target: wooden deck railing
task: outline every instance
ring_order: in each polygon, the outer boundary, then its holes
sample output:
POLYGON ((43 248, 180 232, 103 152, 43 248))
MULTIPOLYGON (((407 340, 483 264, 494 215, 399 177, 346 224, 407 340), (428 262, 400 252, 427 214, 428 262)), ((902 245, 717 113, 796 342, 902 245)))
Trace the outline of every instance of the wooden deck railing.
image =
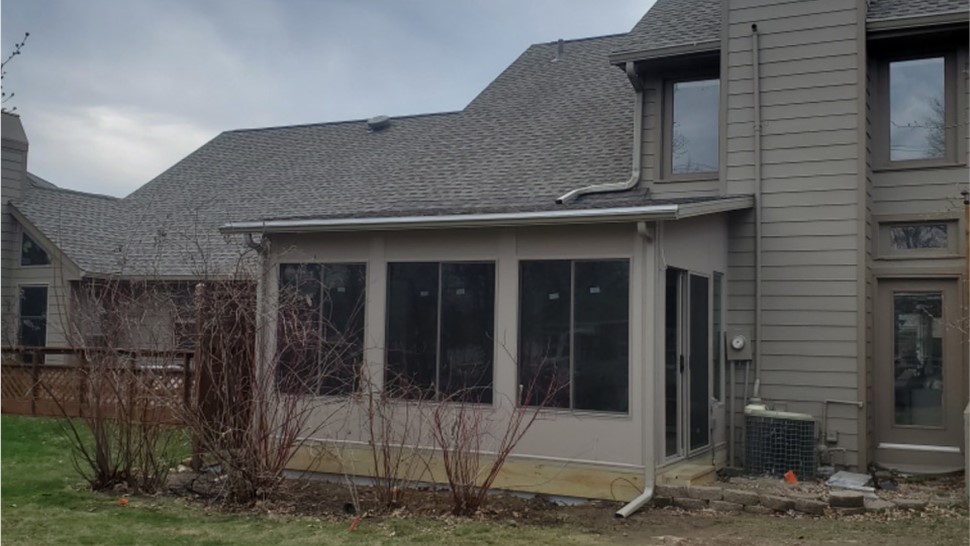
POLYGON ((102 411, 115 412, 126 403, 137 403, 142 418, 166 422, 176 422, 178 404, 190 404, 193 394, 193 371, 194 351, 163 351, 138 349, 73 348, 59 347, 9 347, 2 349, 2 364, 0 370, 0 412, 20 415, 80 417, 90 415, 95 403, 102 411), (67 363, 44 363, 46 355, 65 355, 67 363), (24 355, 30 355, 29 362, 24 362, 24 355))

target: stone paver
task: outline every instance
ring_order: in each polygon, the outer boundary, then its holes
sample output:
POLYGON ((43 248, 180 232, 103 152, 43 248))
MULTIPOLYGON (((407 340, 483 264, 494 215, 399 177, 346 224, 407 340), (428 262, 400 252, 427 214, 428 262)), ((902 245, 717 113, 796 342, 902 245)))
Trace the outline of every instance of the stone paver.
POLYGON ((759 496, 756 492, 741 490, 727 489, 723 491, 723 501, 738 503, 745 505, 756 505, 760 503, 759 496))
POLYGON ((793 501, 795 510, 810 515, 823 515, 828 505, 827 503, 814 499, 806 498, 795 498, 793 501))
POLYGON ((722 489, 717 487, 701 486, 690 486, 687 491, 690 498, 706 500, 722 500, 722 489))
POLYGON ((864 507, 864 497, 862 493, 853 491, 831 491, 829 498, 829 504, 834 508, 860 508, 864 507))
POLYGON ((896 499, 894 502, 897 508, 914 511, 923 511, 927 506, 927 501, 920 499, 913 499, 896 499))
POLYGON ((676 506, 688 510, 700 510, 708 507, 708 503, 706 500, 687 498, 674 498, 672 503, 676 506))
POLYGON ((744 505, 737 503, 718 500, 711 500, 709 504, 710 508, 717 511, 722 512, 739 512, 744 509, 744 505))
POLYGON ((794 508, 794 502, 791 498, 771 495, 762 495, 760 498, 761 505, 772 510, 779 512, 784 512, 794 508))

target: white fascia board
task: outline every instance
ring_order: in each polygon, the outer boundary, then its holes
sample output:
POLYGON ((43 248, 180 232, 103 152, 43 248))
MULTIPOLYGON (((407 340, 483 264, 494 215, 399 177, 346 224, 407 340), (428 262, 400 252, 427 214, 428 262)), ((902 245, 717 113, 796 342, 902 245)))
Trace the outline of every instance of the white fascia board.
POLYGON ((753 201, 751 197, 745 196, 707 202, 678 204, 665 204, 612 208, 526 212, 392 217, 321 219, 306 219, 235 222, 226 224, 219 229, 223 233, 298 233, 364 231, 414 229, 434 229, 569 224, 604 223, 617 223, 645 221, 671 220, 750 207, 753 201))

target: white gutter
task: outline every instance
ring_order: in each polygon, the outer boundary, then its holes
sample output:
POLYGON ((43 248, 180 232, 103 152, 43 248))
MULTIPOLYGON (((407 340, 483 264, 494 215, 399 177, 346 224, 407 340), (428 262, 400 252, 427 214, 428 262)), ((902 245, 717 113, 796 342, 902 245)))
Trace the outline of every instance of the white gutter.
POLYGON ((296 233, 370 231, 404 229, 431 229, 511 226, 598 223, 620 223, 662 220, 673 220, 750 208, 753 203, 752 196, 741 195, 684 203, 672 203, 598 209, 556 210, 525 212, 360 218, 279 220, 229 222, 220 228, 220 232, 227 234, 266 233, 296 233))
POLYGON ((634 120, 633 124, 632 169, 631 176, 625 182, 597 184, 574 189, 556 199, 556 204, 567 204, 584 195, 590 194, 625 191, 632 189, 639 183, 641 175, 643 96, 642 85, 632 62, 627 62, 625 66, 628 77, 634 85, 635 95, 634 120))

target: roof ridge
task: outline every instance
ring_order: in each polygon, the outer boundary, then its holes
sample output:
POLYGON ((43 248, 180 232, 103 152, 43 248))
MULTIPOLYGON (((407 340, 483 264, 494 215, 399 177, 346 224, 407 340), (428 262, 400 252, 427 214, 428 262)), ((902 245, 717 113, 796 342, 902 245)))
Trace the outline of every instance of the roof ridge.
MULTIPOLYGON (((611 38, 622 37, 626 36, 629 32, 622 32, 610 34, 577 38, 563 39, 563 43, 572 43, 586 41, 590 41, 611 38)), ((532 44, 533 46, 538 45, 555 45, 558 43, 558 39, 551 41, 537 42, 532 44)))
MULTIPOLYGON (((325 122, 321 122, 274 126, 235 129, 224 131, 223 134, 290 129, 327 126, 331 126, 349 124, 365 123, 369 118, 362 118, 358 119, 325 122)), ((462 109, 453 111, 436 112, 395 116, 387 116, 392 120, 397 120, 451 115, 462 113, 462 109)))
POLYGON ((121 201, 122 198, 114 196, 89 192, 54 186, 55 187, 49 187, 34 185, 32 185, 32 191, 35 190, 66 193, 87 197, 116 201, 121 201))

